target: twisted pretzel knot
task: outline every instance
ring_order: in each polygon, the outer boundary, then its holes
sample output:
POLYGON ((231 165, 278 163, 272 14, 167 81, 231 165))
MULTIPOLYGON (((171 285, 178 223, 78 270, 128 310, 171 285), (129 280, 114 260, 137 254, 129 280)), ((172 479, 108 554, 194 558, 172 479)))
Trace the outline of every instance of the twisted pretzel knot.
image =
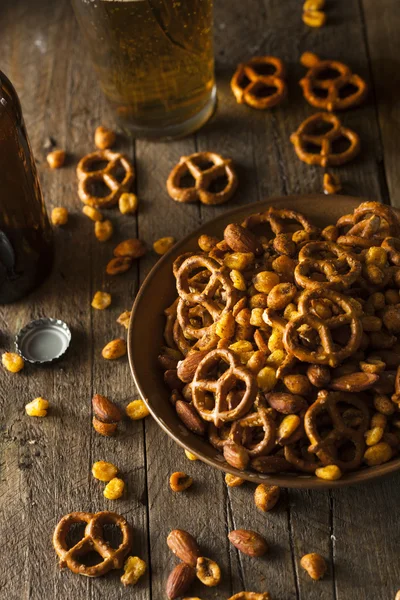
POLYGON ((250 457, 254 457, 269 454, 275 445, 276 437, 276 425, 271 415, 271 410, 263 407, 258 407, 257 412, 247 415, 239 421, 239 426, 243 432, 241 443, 246 449, 250 457), (261 429, 262 433, 262 438, 258 440, 255 437, 256 431, 261 429))
POLYGON ((273 233, 276 235, 287 232, 288 228, 287 221, 295 221, 300 225, 302 229, 311 235, 315 235, 319 233, 319 229, 312 224, 304 215, 296 211, 285 209, 277 209, 271 206, 268 210, 262 213, 255 213, 246 218, 242 223, 242 227, 252 229, 263 223, 268 223, 273 233))
POLYGON ((384 239, 381 245, 388 253, 390 262, 396 266, 400 266, 400 239, 395 237, 388 237, 384 239))
POLYGON ((204 420, 213 422, 216 427, 220 427, 225 422, 231 422, 243 416, 251 407, 257 394, 258 388, 254 375, 248 370, 242 367, 239 358, 227 349, 216 349, 210 351, 202 360, 198 366, 192 383, 193 403, 198 412, 204 420), (236 406, 229 408, 227 398, 228 394, 240 381, 244 386, 244 392, 236 406), (209 379, 210 374, 218 365, 221 360, 228 364, 228 369, 216 379, 209 379), (213 408, 207 408, 206 396, 207 392, 213 393, 215 398, 215 404, 213 408))
POLYGON ((289 444, 284 446, 284 456, 287 461, 301 471, 308 473, 315 473, 315 470, 324 464, 312 453, 308 449, 309 444, 305 436, 304 438, 295 443, 289 444))
POLYGON ((128 191, 134 179, 134 169, 128 160, 123 154, 113 152, 109 150, 102 150, 89 154, 82 158, 78 164, 76 169, 78 180, 78 195, 83 203, 96 208, 113 206, 118 203, 119 198, 123 192, 128 191), (90 192, 90 186, 100 182, 106 185, 110 192, 107 196, 97 196, 90 192), (119 168, 122 168, 124 172, 124 177, 122 181, 118 181, 116 174, 119 168), (100 169, 94 169, 95 164, 104 161, 108 163, 105 167, 100 169))
POLYGON ((286 84, 284 80, 285 74, 285 68, 283 62, 278 58, 271 56, 261 56, 259 57, 254 57, 245 63, 239 64, 231 80, 231 88, 236 99, 239 104, 245 103, 254 108, 259 109, 264 109, 271 108, 281 103, 286 96, 287 91, 286 84), (272 74, 266 75, 262 73, 266 66, 274 69, 272 74), (268 88, 276 88, 275 92, 269 95, 262 93, 268 90, 268 88))
POLYGON ((298 306, 299 316, 288 322, 284 331, 283 340, 286 351, 302 361, 320 364, 326 364, 332 367, 336 367, 346 358, 358 350, 361 341, 363 330, 360 319, 356 315, 353 306, 347 297, 331 289, 319 287, 305 291, 301 296, 298 306), (341 308, 343 313, 323 320, 312 312, 312 300, 326 298, 341 308), (307 325, 318 333, 322 346, 315 349, 308 348, 300 344, 299 337, 299 328, 303 325, 307 325), (349 340, 341 349, 332 340, 331 330, 343 325, 349 325, 351 331, 349 340))
POLYGON ((125 518, 115 512, 104 511, 99 513, 74 512, 64 516, 57 525, 53 535, 53 544, 60 561, 60 568, 68 567, 72 572, 90 577, 98 577, 113 569, 118 569, 123 566, 124 560, 132 547, 133 535, 132 530, 125 518), (102 525, 112 523, 120 528, 122 535, 122 541, 117 549, 113 549, 103 538, 103 526, 102 525), (67 536, 72 526, 77 523, 86 523, 84 536, 79 542, 69 549, 67 545, 67 536), (93 566, 84 565, 79 559, 82 555, 87 554, 92 551, 96 552, 103 558, 102 562, 93 566))
POLYGON ((331 112, 337 110, 344 110, 361 104, 367 95, 367 85, 363 79, 357 75, 352 73, 351 69, 343 63, 335 60, 320 60, 318 56, 307 52, 301 59, 301 63, 309 69, 304 78, 299 81, 302 88, 305 99, 313 106, 317 108, 327 110, 331 112), (352 93, 344 97, 341 97, 341 90, 349 85, 353 86, 357 89, 352 93), (330 78, 321 78, 321 74, 328 69, 333 70, 337 72, 337 76, 330 78), (326 93, 326 98, 316 94, 314 90, 324 90, 326 93))
POLYGON ((211 152, 200 152, 187 156, 181 157, 180 161, 172 170, 167 180, 167 191, 171 198, 178 202, 189 203, 199 200, 204 204, 211 205, 216 205, 221 204, 229 200, 236 190, 238 183, 236 174, 234 170, 230 159, 224 159, 221 155, 211 152), (227 183, 221 191, 215 192, 210 191, 209 188, 214 181, 223 176, 227 178, 227 183), (181 179, 190 172, 195 181, 194 187, 181 187, 181 179), (206 169, 202 169, 202 165, 206 165, 206 169), (207 163, 211 163, 210 168, 207 163))
POLYGON ((295 149, 297 156, 304 162, 308 164, 319 165, 323 167, 334 166, 338 166, 346 163, 353 159, 359 152, 360 148, 360 139, 357 133, 350 129, 342 126, 341 122, 337 116, 330 113, 322 112, 313 115, 306 119, 299 127, 296 132, 291 135, 290 139, 295 149), (345 138, 349 141, 350 145, 347 149, 341 152, 334 152, 333 143, 341 138, 345 138), (322 134, 318 134, 317 127, 327 123, 332 126, 328 132, 322 134), (321 148, 320 153, 312 153, 307 150, 308 143, 321 148))
POLYGON ((338 220, 337 225, 339 229, 345 227, 350 227, 344 234, 339 236, 337 243, 343 245, 362 248, 368 248, 372 246, 380 246, 385 237, 390 236, 398 237, 400 233, 399 223, 395 214, 391 212, 389 208, 377 202, 364 202, 354 211, 354 215, 345 215, 338 220))
POLYGON ((365 447, 364 434, 368 427, 369 417, 369 411, 364 401, 353 394, 338 392, 330 392, 323 390, 318 393, 317 400, 310 406, 305 415, 304 422, 306 432, 311 444, 309 452, 316 454, 324 465, 335 464, 345 471, 356 469, 361 463, 365 447), (353 428, 346 425, 341 415, 339 403, 350 404, 361 412, 361 422, 357 427, 353 428), (320 434, 317 421, 318 416, 327 411, 333 426, 332 430, 324 436, 320 434), (355 449, 353 458, 346 460, 341 460, 338 455, 340 443, 350 441, 355 449))
POLYGON ((339 289, 348 288, 357 280, 361 273, 362 266, 360 262, 352 255, 333 242, 310 242, 303 247, 299 253, 299 263, 295 269, 295 279, 297 284, 302 287, 310 289, 317 287, 339 289), (309 277, 313 270, 324 274, 327 280, 326 282, 317 282, 309 277), (318 258, 323 253, 328 253, 336 257, 318 258), (342 271, 346 267, 350 270, 346 273, 342 271))

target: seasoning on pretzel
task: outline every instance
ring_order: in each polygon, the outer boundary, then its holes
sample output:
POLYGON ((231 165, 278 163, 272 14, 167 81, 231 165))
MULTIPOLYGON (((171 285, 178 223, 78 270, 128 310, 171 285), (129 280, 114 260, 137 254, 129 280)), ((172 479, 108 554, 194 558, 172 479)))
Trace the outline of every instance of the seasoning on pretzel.
POLYGON ((227 202, 233 195, 237 188, 238 183, 237 176, 230 159, 226 159, 214 152, 200 152, 187 156, 181 157, 180 161, 172 170, 167 180, 167 189, 168 193, 173 200, 184 203, 191 203, 199 201, 207 205, 217 205, 227 202), (184 176, 191 176, 193 180, 193 185, 189 187, 185 187, 182 183, 184 176), (222 180, 222 189, 218 189, 218 180, 222 180))
POLYGON ((313 106, 321 110, 326 110, 330 112, 338 110, 343 110, 360 105, 366 97, 368 89, 366 83, 360 76, 353 74, 351 70, 348 66, 341 62, 333 60, 322 60, 316 55, 310 52, 305 52, 300 59, 301 64, 309 69, 307 73, 300 81, 305 99, 313 106), (332 73, 331 77, 325 75, 332 73))
POLYGON ((350 129, 343 126, 337 116, 328 112, 321 112, 308 117, 299 127, 296 132, 291 135, 290 139, 294 147, 297 156, 304 162, 311 165, 318 165, 323 167, 343 165, 356 157, 360 150, 360 139, 357 133, 350 129), (335 144, 341 140, 347 140, 348 146, 343 150, 335 151, 335 144))
POLYGON ((83 203, 95 208, 104 208, 113 206, 117 204, 122 193, 129 191, 130 187, 134 180, 135 175, 133 167, 125 155, 109 150, 99 150, 85 156, 79 161, 76 171, 78 179, 78 195, 83 203), (101 196, 100 192, 96 193, 96 186, 102 185, 109 189, 109 193, 101 196), (119 173, 122 172, 122 180, 120 180, 119 173))
POLYGON ((282 60, 276 57, 270 56, 260 56, 251 58, 248 62, 239 64, 231 80, 231 89, 238 103, 240 104, 244 103, 254 108, 262 110, 268 109, 279 105, 285 98, 287 94, 287 88, 285 80, 286 71, 282 60))
POLYGON ((299 472, 333 481, 347 472, 384 463, 400 453, 399 417, 400 402, 400 224, 397 215, 390 207, 374 202, 363 202, 350 214, 321 230, 304 215, 295 211, 273 207, 225 227, 222 240, 200 236, 199 251, 185 254, 175 260, 173 268, 178 297, 166 311, 165 344, 159 359, 177 416, 190 431, 205 437, 237 475, 246 468, 262 473, 299 472))

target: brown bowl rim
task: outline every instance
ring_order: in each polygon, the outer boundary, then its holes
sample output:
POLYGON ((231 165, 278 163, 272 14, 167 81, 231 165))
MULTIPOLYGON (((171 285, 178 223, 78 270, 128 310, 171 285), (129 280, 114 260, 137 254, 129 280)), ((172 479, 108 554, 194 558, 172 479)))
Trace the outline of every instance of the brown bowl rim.
MULTIPOLYGON (((282 487, 298 489, 330 489, 362 483, 383 477, 400 470, 400 457, 378 466, 365 468, 358 471, 345 473, 341 479, 334 481, 327 481, 311 475, 304 475, 281 473, 260 475, 256 472, 236 469, 224 462, 219 463, 193 448, 172 431, 158 416, 156 411, 148 400, 133 361, 133 331, 137 309, 145 294, 150 281, 156 276, 160 266, 169 261, 174 253, 194 238, 206 232, 211 223, 217 223, 244 211, 259 212, 265 205, 276 204, 283 204, 289 200, 299 199, 304 200, 317 200, 326 201, 327 195, 314 193, 271 197, 258 202, 238 206, 215 217, 194 230, 174 245, 172 249, 159 259, 149 272, 139 289, 133 304, 128 332, 128 359, 133 379, 141 397, 158 425, 179 445, 186 450, 195 454, 203 462, 223 472, 228 473, 254 483, 263 483, 282 487)), ((355 201, 361 203, 371 199, 346 195, 330 195, 329 199, 333 201, 337 199, 355 201)), ((394 209, 398 214, 400 211, 394 209)))

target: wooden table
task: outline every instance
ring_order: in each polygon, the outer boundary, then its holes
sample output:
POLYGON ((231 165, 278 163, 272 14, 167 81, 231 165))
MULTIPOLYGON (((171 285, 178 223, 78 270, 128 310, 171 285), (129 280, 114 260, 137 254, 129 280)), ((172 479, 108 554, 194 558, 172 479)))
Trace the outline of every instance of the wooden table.
POLYGON ((117 241, 138 235, 149 244, 163 235, 182 236, 228 207, 181 206, 171 201, 164 190, 167 175, 180 156, 199 150, 215 150, 233 159, 239 168, 240 188, 230 206, 275 195, 322 191, 322 170, 302 164, 295 156, 288 137, 313 110, 303 99, 297 82, 304 71, 298 62, 301 52, 311 50, 327 58, 340 58, 368 80, 371 90, 365 106, 342 114, 345 123, 360 133, 364 149, 357 160, 339 170, 345 192, 400 206, 399 150, 400 18, 398 0, 328 0, 328 25, 315 31, 301 23, 301 0, 217 0, 215 25, 219 99, 218 115, 194 137, 170 143, 120 141, 119 147, 129 154, 137 168, 136 190, 141 203, 137 219, 109 211, 117 233, 110 242, 102 244, 94 238, 92 223, 82 215, 74 172, 77 159, 93 149, 93 131, 98 124, 113 125, 85 51, 68 0, 3 0, 0 7, 0 65, 17 87, 38 164, 47 207, 66 205, 72 214, 68 226, 56 231, 56 260, 51 278, 26 300, 1 309, 1 351, 11 350, 15 333, 29 320, 44 315, 64 318, 73 330, 73 344, 66 358, 52 367, 27 367, 17 376, 2 371, 0 399, 2 430, 0 539, 3 547, 0 574, 0 597, 5 600, 65 600, 135 598, 142 600, 162 600, 167 575, 177 562, 165 545, 166 536, 173 527, 188 529, 197 537, 206 554, 220 562, 224 579, 217 590, 194 585, 191 595, 207 599, 223 599, 240 590, 270 591, 273 600, 391 600, 400 586, 400 556, 399 537, 400 475, 367 485, 330 492, 286 491, 277 509, 265 516, 254 509, 252 486, 227 489, 222 474, 198 462, 188 462, 183 453, 151 419, 123 424, 114 440, 102 438, 92 430, 90 397, 98 391, 123 406, 136 396, 127 361, 105 362, 99 353, 106 342, 125 333, 116 322, 117 315, 130 307, 141 281, 157 258, 151 251, 129 275, 110 280, 104 268, 117 241), (59 570, 50 539, 59 517, 74 510, 94 510, 114 509, 126 516, 135 529, 134 553, 147 560, 148 572, 134 590, 122 588, 117 573, 94 581, 59 570), (289 73, 289 101, 276 111, 260 112, 238 106, 229 90, 229 79, 238 61, 256 54, 275 54, 287 61, 289 73), (266 559, 251 559, 237 553, 226 540, 229 529, 250 527, 266 535, 271 549, 266 559), (101 458, 118 464, 127 486, 126 498, 113 503, 102 497, 103 485, 91 476, 91 464, 101 458), (309 551, 320 552, 329 561, 329 576, 315 584, 299 567, 300 556, 309 551), (49 136, 70 153, 68 165, 57 172, 47 168, 45 144, 49 136), (168 476, 175 470, 188 470, 196 482, 188 493, 175 495, 169 490, 168 476), (23 405, 40 394, 52 404, 48 418, 40 420, 26 417, 23 405), (103 312, 90 309, 92 294, 100 289, 112 292, 113 307, 103 312))

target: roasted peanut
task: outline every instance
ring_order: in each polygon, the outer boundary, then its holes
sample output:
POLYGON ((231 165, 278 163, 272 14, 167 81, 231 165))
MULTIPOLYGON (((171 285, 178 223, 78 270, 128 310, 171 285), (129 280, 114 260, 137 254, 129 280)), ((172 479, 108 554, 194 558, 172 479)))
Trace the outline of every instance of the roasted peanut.
POLYGON ((110 220, 103 220, 101 221, 96 221, 94 227, 95 235, 98 241, 102 242, 106 242, 112 237, 113 233, 113 226, 110 220))
POLYGON ((49 165, 51 169, 56 169, 60 168, 64 165, 66 157, 66 152, 63 150, 54 150, 48 154, 46 158, 49 165))
POLYGON ((271 510, 277 503, 279 499, 280 495, 280 487, 272 485, 261 484, 257 486, 257 487, 254 493, 254 499, 256 507, 263 512, 267 512, 271 510))
POLYGON ((103 126, 100 126, 96 128, 94 136, 94 142, 96 147, 101 150, 109 149, 114 145, 116 140, 116 136, 115 132, 103 126))
POLYGON ((111 304, 111 295, 108 293, 100 291, 97 291, 94 296, 90 305, 94 308, 98 310, 103 310, 110 306, 111 304))
POLYGON ((113 360, 118 359, 125 355, 126 355, 127 349, 125 340, 120 338, 111 341, 103 348, 102 353, 103 358, 109 360, 113 360))
POLYGON ((395 406, 388 396, 382 395, 374 395, 374 405, 375 409, 384 415, 391 416, 395 411, 395 406))
POLYGON ((198 557, 196 565, 196 575, 199 580, 205 585, 209 587, 213 587, 219 584, 221 579, 221 573, 220 568, 216 562, 208 558, 204 557, 198 557))
POLYGON ((225 476, 225 481, 228 487, 236 487, 241 486, 244 482, 245 484, 245 480, 241 478, 231 474, 227 473, 225 476))
POLYGON ((313 580, 318 580, 322 578, 325 574, 327 570, 327 566, 324 558, 320 554, 316 553, 311 553, 302 557, 300 564, 306 571, 313 580))
POLYGON ((153 250, 159 255, 163 255, 167 253, 174 245, 176 241, 174 237, 168 236, 159 239, 153 243, 153 250))
POLYGON ((103 493, 104 497, 110 500, 114 500, 118 499, 123 495, 124 491, 125 485, 122 479, 115 477, 114 476, 107 484, 104 489, 103 493))
POLYGON ((144 418, 150 414, 149 410, 143 400, 139 399, 130 402, 126 407, 126 413, 129 418, 133 420, 139 420, 144 418))
POLYGON ((8 352, 2 354, 2 363, 6 370, 13 373, 17 373, 23 369, 25 364, 23 358, 19 354, 8 352))
POLYGON ((135 193, 123 193, 120 197, 118 203, 119 209, 122 214, 132 214, 137 211, 138 203, 138 199, 135 193))
POLYGON ((103 461, 98 461, 93 464, 92 469, 92 475, 97 479, 104 482, 108 482, 112 479, 116 477, 118 470, 116 466, 111 463, 103 461))
POLYGON ((25 410, 28 416, 37 417, 47 417, 47 411, 49 407, 49 402, 41 397, 38 397, 29 403, 25 405, 25 410))
POLYGON ((174 472, 170 477, 170 488, 175 492, 180 492, 184 491, 190 487, 193 483, 193 479, 184 472, 174 472))
POLYGON ((310 382, 308 378, 304 375, 300 374, 291 374, 293 375, 288 375, 283 378, 284 384, 287 388, 292 394, 305 396, 309 395, 312 391, 312 387, 310 382))
POLYGON ((145 562, 141 559, 139 557, 129 556, 126 561, 124 565, 124 573, 120 579, 124 586, 131 585, 135 585, 138 581, 145 573, 147 567, 145 562))

